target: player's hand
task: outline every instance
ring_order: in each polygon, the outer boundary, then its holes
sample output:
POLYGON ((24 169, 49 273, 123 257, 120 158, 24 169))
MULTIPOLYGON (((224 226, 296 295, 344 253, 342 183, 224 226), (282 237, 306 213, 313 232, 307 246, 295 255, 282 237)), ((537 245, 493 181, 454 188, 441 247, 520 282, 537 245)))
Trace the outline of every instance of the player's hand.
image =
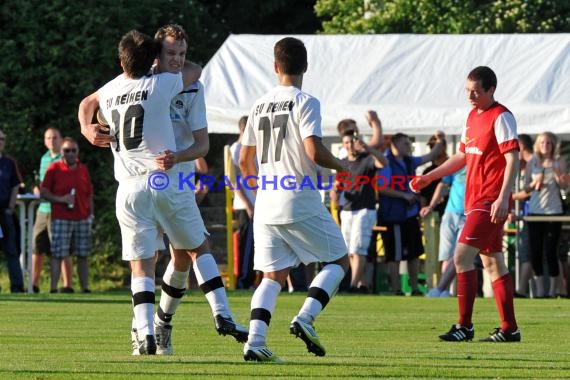
POLYGON ((417 176, 413 178, 412 178, 410 182, 410 188, 414 193, 418 193, 432 182, 427 176, 417 176))
POLYGON ((507 218, 509 211, 509 201, 508 197, 505 199, 498 199, 493 202, 491 206, 491 210, 490 214, 492 223, 500 224, 504 224, 507 218))
POLYGON ((160 170, 166 171, 167 170, 171 169, 177 162, 176 156, 175 156, 174 152, 170 151, 171 150, 167 150, 155 158, 155 162, 160 170))
POLYGON ((103 147, 109 147, 111 142, 116 141, 115 137, 109 134, 109 128, 102 126, 98 124, 90 124, 81 128, 81 132, 90 143, 96 146, 103 147))

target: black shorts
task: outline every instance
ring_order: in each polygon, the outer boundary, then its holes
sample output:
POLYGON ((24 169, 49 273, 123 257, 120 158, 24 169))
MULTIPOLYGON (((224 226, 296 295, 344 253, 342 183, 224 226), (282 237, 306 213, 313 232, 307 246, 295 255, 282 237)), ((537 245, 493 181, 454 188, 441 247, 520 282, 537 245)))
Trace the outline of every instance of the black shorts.
POLYGON ((384 248, 386 262, 403 261, 416 259, 424 253, 424 249, 422 239, 422 234, 420 229, 420 225, 418 217, 410 217, 405 222, 398 224, 384 224, 388 231, 381 232, 384 248))

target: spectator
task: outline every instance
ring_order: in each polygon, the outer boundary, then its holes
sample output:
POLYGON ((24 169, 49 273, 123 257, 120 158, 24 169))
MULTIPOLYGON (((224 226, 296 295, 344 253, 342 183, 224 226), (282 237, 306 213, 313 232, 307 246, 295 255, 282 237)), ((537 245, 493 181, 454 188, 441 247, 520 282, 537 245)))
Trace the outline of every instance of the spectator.
POLYGON ((420 216, 424 217, 434 210, 437 204, 441 199, 440 195, 444 186, 450 186, 449 196, 445 210, 442 219, 440 228, 439 255, 438 259, 442 263, 441 270, 442 274, 437 286, 431 289, 426 296, 431 297, 450 297, 449 288, 456 274, 453 256, 459 236, 465 222, 464 205, 466 169, 464 168, 449 176, 445 177, 437 186, 429 204, 420 211, 420 216))
MULTIPOLYGON (((556 135, 550 132, 544 132, 538 135, 534 145, 534 155, 526 165, 525 174, 525 191, 530 194, 529 207, 529 215, 563 215, 563 208, 560 190, 567 188, 570 183, 570 178, 567 172, 565 161, 559 155, 559 144, 556 135)), ((558 253, 558 245, 561 229, 561 222, 528 222, 532 266, 535 276, 536 298, 551 297, 556 296, 556 278, 559 274, 558 253), (546 258, 550 280, 548 293, 544 290, 543 276, 544 272, 543 265, 543 258, 546 258)))
MULTIPOLYGON (((433 182, 425 188, 421 190, 420 194, 422 198, 422 205, 432 204, 434 207, 431 211, 436 211, 439 217, 443 216, 447 201, 447 197, 448 187, 443 187, 440 192, 439 199, 435 200, 432 199, 436 188, 440 182, 439 180, 433 182)), ((433 160, 431 165, 426 168, 421 174, 424 175, 435 169, 448 159, 448 156, 446 150, 446 144, 444 144, 440 154, 433 160)), ((431 136, 427 144, 431 151, 437 142, 436 136, 431 136)))
MULTIPOLYGON (((51 226, 52 231, 51 248, 52 255, 51 262, 51 293, 57 293, 57 285, 59 280, 62 261, 66 261, 71 268, 71 248, 73 248, 77 257, 77 272, 82 293, 91 293, 88 286, 89 270, 88 257, 91 252, 91 226, 93 218, 93 188, 87 167, 79 161, 78 156, 79 151, 77 142, 72 138, 67 137, 63 139, 61 148, 62 158, 49 166, 41 186, 41 194, 43 198, 51 202, 51 211, 52 215, 51 226)), ((73 287, 69 286, 61 289, 61 293, 74 293, 73 287)))
MULTIPOLYGON (((234 188, 233 208, 234 212, 234 217, 237 221, 239 238, 239 262, 240 266, 238 272, 237 287, 241 289, 248 289, 254 285, 256 276, 253 267, 254 244, 253 229, 253 216, 254 212, 255 196, 252 191, 236 183, 232 184, 234 188)), ((241 149, 241 143, 248 117, 243 115, 239 121, 238 125, 239 129, 239 139, 230 146, 231 157, 236 176, 241 176, 241 171, 239 168, 239 157, 241 149)))
MULTIPOLYGON (((33 236, 32 249, 33 253, 32 260, 32 281, 34 293, 39 293, 40 278, 45 255, 51 255, 50 245, 51 233, 51 207, 50 202, 41 202, 37 210, 33 230, 33 236)), ((41 183, 45 176, 46 171, 50 164, 61 159, 61 136, 59 130, 53 127, 48 127, 44 134, 44 144, 48 150, 41 158, 37 185, 33 190, 34 194, 39 196, 41 183)), ((63 289, 67 289, 72 287, 72 275, 71 266, 66 266, 70 261, 62 260, 61 272, 63 279, 63 289)))
POLYGON ((439 132, 436 135, 437 142, 432 150, 423 156, 411 156, 412 142, 407 134, 399 133, 395 134, 392 138, 390 151, 386 154, 389 164, 380 171, 380 206, 378 210, 378 224, 386 227, 386 231, 381 232, 392 291, 397 295, 402 295, 399 273, 399 267, 400 261, 407 261, 409 277, 413 295, 422 295, 418 288, 419 256, 424 253, 421 230, 418 217, 420 209, 419 197, 410 190, 409 183, 410 176, 415 176, 417 167, 427 162, 433 161, 440 155, 445 143, 443 133, 439 132))
POLYGON ((340 183, 331 190, 331 199, 338 199, 337 192, 341 191, 344 196, 344 202, 340 216, 343 237, 348 247, 351 273, 350 292, 368 293, 365 278, 366 261, 372 233, 372 229, 376 222, 376 204, 375 190, 372 183, 378 169, 387 165, 388 161, 381 151, 370 147, 360 140, 354 131, 345 131, 342 137, 342 145, 348 156, 342 160, 350 175, 349 185, 343 187, 340 183), (355 179, 368 177, 368 182, 362 184, 355 179))
POLYGON ((2 233, 1 247, 6 257, 10 282, 10 288, 12 293, 20 293, 25 291, 24 286, 22 269, 20 263, 19 230, 18 218, 14 212, 16 205, 18 190, 22 180, 15 160, 5 155, 4 150, 5 150, 7 135, 0 129, 0 226, 2 233))
MULTIPOLYGON (((521 298, 529 298, 529 283, 533 276, 533 272, 530 257, 530 243, 528 233, 528 227, 525 221, 517 220, 520 226, 517 236, 517 257, 519 261, 519 268, 517 290, 514 297, 521 298)), ((530 195, 524 190, 525 184, 525 180, 526 164, 530 161, 533 156, 533 143, 531 137, 527 134, 518 134, 520 168, 518 181, 519 183, 518 191, 512 195, 513 200, 519 202, 519 214, 525 217, 528 213, 528 202, 530 195)))
MULTIPOLYGON (((372 131, 372 135, 367 144, 371 148, 380 150, 384 150, 384 137, 382 131, 382 125, 380 120, 376 111, 368 110, 365 115, 365 117, 372 131)), ((358 138, 360 134, 359 128, 355 120, 351 119, 342 119, 337 125, 337 131, 341 140, 345 134, 352 134, 358 138)), ((344 193, 337 194, 334 192, 330 192, 330 205, 334 220, 341 225, 340 214, 345 202, 344 193)), ((377 241, 378 232, 373 232, 370 239, 371 243, 367 257, 367 261, 375 263, 377 257, 376 244, 372 243, 377 241)), ((347 276, 341 283, 339 287, 339 291, 345 291, 350 289, 351 276, 347 276)), ((342 145, 336 154, 339 159, 345 159, 348 153, 342 145)))

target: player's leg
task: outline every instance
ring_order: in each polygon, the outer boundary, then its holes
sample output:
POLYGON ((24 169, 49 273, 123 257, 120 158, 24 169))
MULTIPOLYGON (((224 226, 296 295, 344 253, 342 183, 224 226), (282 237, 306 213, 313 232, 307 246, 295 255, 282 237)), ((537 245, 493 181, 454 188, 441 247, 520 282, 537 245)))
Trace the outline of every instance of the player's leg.
POLYGON ((251 300, 251 310, 248 339, 244 347, 244 360, 249 361, 260 361, 281 363, 283 361, 273 354, 266 344, 266 338, 272 315, 276 305, 277 298, 286 280, 289 273, 289 267, 272 272, 264 273, 262 281, 256 289, 251 300))
POLYGON ((155 299, 155 284, 154 279, 155 261, 155 257, 141 259, 131 260, 130 263, 132 275, 131 280, 131 284, 133 311, 136 328, 135 334, 137 341, 133 351, 133 355, 155 354, 157 349, 153 323, 153 319, 155 299))
POLYGON ((191 256, 194 262, 193 267, 199 287, 203 292, 211 308, 214 319, 216 329, 220 335, 231 335, 239 342, 246 342, 248 333, 247 328, 238 324, 233 320, 224 284, 222 279, 216 262, 211 252, 209 238, 206 236, 203 243, 197 248, 191 251, 191 256))
POLYGON ((158 248, 157 243, 158 239, 162 237, 162 231, 158 231, 156 215, 158 211, 153 194, 149 191, 147 181, 141 178, 121 182, 117 191, 116 206, 116 215, 121 229, 122 243, 122 259, 129 262, 131 269, 131 284, 133 315, 134 319, 131 337, 133 350, 132 355, 138 355, 155 354, 157 349, 153 321, 155 298, 155 252, 158 248))
POLYGON ((518 328, 515 316, 513 299, 514 295, 514 285, 505 262, 503 253, 501 251, 490 254, 482 254, 481 258, 485 269, 488 273, 492 282, 494 296, 501 320, 501 327, 497 329, 488 337, 482 340, 492 342, 520 341, 520 332, 518 328))
MULTIPOLYGON (((247 338, 247 329, 233 321, 224 285, 216 262, 211 252, 209 237, 198 209, 194 195, 188 192, 181 192, 169 189, 158 193, 157 204, 161 211, 158 216, 160 225, 163 227, 169 238, 173 248, 187 251, 193 262, 193 267, 198 283, 206 298, 212 310, 216 328, 219 334, 233 336, 238 342, 244 342, 247 338)), ((180 272, 186 266, 180 266, 180 272)))
POLYGON ((189 275, 189 271, 192 261, 187 250, 170 248, 171 259, 163 275, 162 280, 161 293, 159 306, 154 317, 155 331, 158 345, 157 354, 162 355, 169 355, 173 353, 173 347, 171 338, 172 330, 172 319, 186 291, 189 275))
POLYGON ((480 251, 488 247, 488 241, 492 234, 499 232, 490 221, 489 213, 485 212, 471 212, 466 218, 464 226, 458 240, 454 256, 454 262, 457 274, 457 297, 459 316, 457 324, 452 325, 451 329, 446 333, 439 336, 439 338, 445 341, 461 341, 472 340, 474 336, 474 330, 472 322, 473 307, 477 293, 478 278, 476 269, 473 261, 480 251))
POLYGON ((347 248, 340 231, 324 207, 324 211, 320 214, 308 219, 285 226, 282 231, 286 242, 292 249, 301 262, 306 264, 312 262, 320 262, 327 263, 315 277, 309 286, 307 297, 297 315, 293 319, 290 326, 290 333, 302 339, 305 343, 308 350, 318 356, 325 356, 325 350, 316 333, 313 326, 314 321, 326 306, 337 290, 349 267, 349 261, 347 253, 347 248))
POLYGON ((254 233, 256 240, 254 259, 254 269, 263 272, 263 277, 252 298, 248 340, 244 348, 244 360, 249 361, 259 361, 282 362, 279 358, 273 354, 266 344, 267 333, 278 296, 287 278, 290 268, 301 263, 291 248, 287 245, 286 240, 282 235, 282 231, 279 226, 262 224, 254 222, 254 233))
POLYGON ((472 322, 473 307, 477 293, 477 272, 473 262, 475 257, 479 252, 479 248, 460 243, 458 243, 454 256, 454 262, 457 273, 457 294, 459 317, 457 324, 452 325, 451 329, 446 333, 439 336, 443 341, 461 341, 472 340, 474 336, 474 330, 472 322))

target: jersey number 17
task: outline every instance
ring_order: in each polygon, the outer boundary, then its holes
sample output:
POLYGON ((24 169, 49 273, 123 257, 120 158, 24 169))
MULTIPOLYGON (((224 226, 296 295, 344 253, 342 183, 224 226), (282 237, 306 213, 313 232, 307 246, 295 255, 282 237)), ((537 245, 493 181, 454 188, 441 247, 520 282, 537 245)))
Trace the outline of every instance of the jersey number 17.
POLYGON ((269 147, 272 134, 272 130, 278 128, 277 141, 275 145, 274 162, 280 161, 283 142, 286 135, 289 114, 282 114, 278 115, 275 115, 273 119, 273 125, 270 119, 266 116, 261 117, 259 120, 258 130, 263 131, 262 153, 261 164, 268 162, 269 147))

